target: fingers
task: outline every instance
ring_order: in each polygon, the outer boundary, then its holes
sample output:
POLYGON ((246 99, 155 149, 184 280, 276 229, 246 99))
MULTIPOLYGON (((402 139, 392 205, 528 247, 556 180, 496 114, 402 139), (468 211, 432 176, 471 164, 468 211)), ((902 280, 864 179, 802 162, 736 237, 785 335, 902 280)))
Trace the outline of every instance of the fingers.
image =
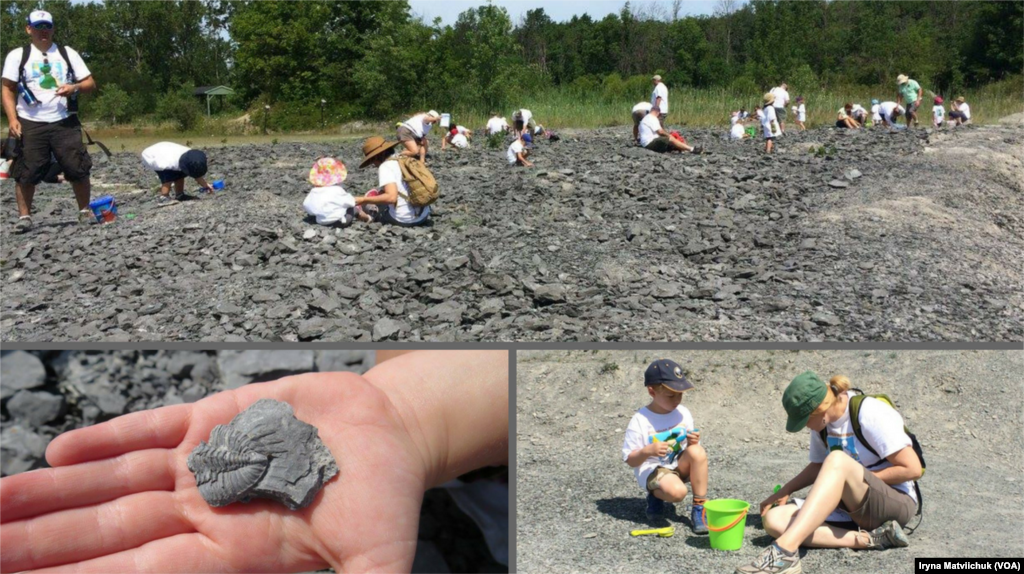
POLYGON ((149 491, 173 490, 175 485, 172 452, 160 448, 133 452, 111 459, 25 473, 3 478, 0 482, 0 523, 6 523, 67 509, 105 502, 132 494, 149 491))
POLYGON ((107 574, 123 572, 132 573, 159 572, 228 572, 238 570, 227 563, 218 558, 212 542, 200 533, 185 533, 153 541, 136 548, 70 565, 38 571, 35 573, 92 573, 107 574))
POLYGON ((174 448, 183 439, 187 430, 192 408, 189 403, 129 414, 97 425, 64 433, 52 441, 46 450, 46 458, 50 465, 56 467, 112 457, 136 450, 159 448, 174 448))
POLYGON ((0 528, 0 536, 4 541, 4 551, 0 561, 0 572, 15 572, 78 562, 129 550, 155 540, 193 531, 191 524, 178 511, 173 492, 146 492, 120 498, 115 501, 94 506, 58 512, 35 518, 3 524, 0 528))

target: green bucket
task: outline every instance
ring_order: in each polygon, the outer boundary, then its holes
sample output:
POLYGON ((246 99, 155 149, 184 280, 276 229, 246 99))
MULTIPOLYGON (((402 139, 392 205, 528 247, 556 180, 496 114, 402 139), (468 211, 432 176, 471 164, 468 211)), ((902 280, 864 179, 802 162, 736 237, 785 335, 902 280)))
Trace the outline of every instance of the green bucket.
POLYGON ((750 505, 746 501, 731 499, 719 499, 706 502, 704 506, 705 521, 708 525, 711 547, 720 550, 739 550, 742 545, 745 526, 745 519, 750 505))
POLYGON ((748 126, 745 130, 748 135, 752 137, 756 135, 757 128, 753 126, 749 127, 748 126))

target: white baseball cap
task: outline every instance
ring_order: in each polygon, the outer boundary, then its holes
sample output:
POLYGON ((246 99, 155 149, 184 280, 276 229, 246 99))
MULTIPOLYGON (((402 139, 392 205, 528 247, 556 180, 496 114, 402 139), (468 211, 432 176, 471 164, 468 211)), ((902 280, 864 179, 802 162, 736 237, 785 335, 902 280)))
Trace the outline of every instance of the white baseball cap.
POLYGON ((27 19, 29 25, 33 26, 39 23, 46 23, 53 24, 53 17, 49 12, 41 10, 37 10, 32 12, 31 12, 27 19))

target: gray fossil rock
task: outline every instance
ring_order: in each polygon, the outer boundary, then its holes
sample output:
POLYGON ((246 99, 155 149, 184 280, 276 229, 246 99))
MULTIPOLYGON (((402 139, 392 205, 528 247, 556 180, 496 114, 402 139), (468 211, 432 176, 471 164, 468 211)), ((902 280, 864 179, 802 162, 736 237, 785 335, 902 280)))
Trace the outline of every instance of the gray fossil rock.
POLYGON ((201 442, 189 455, 187 465, 195 475, 201 495, 211 506, 220 507, 237 501, 248 502, 253 498, 269 498, 280 502, 293 511, 309 505, 322 486, 339 472, 336 461, 318 436, 316 427, 297 419, 288 403, 263 398, 238 415, 227 425, 218 425, 212 431, 208 442, 201 442))

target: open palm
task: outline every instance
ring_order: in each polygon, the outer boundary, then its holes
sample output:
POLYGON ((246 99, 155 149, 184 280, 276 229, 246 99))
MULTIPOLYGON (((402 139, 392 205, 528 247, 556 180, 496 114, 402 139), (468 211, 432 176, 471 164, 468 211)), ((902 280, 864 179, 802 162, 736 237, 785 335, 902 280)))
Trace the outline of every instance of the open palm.
POLYGON ((407 427, 386 395, 365 379, 350 373, 315 373, 224 391, 195 403, 130 414, 99 425, 64 433, 49 445, 46 456, 52 468, 7 477, 0 481, 0 571, 7 572, 55 567, 59 570, 97 572, 245 571, 307 571, 328 566, 347 571, 409 571, 415 551, 420 507, 426 480, 425 463, 407 427), (209 433, 263 397, 291 403, 297 418, 319 428, 319 436, 337 460, 340 471, 306 508, 293 512, 277 502, 262 499, 215 508, 205 503, 185 462, 189 454, 209 433))

